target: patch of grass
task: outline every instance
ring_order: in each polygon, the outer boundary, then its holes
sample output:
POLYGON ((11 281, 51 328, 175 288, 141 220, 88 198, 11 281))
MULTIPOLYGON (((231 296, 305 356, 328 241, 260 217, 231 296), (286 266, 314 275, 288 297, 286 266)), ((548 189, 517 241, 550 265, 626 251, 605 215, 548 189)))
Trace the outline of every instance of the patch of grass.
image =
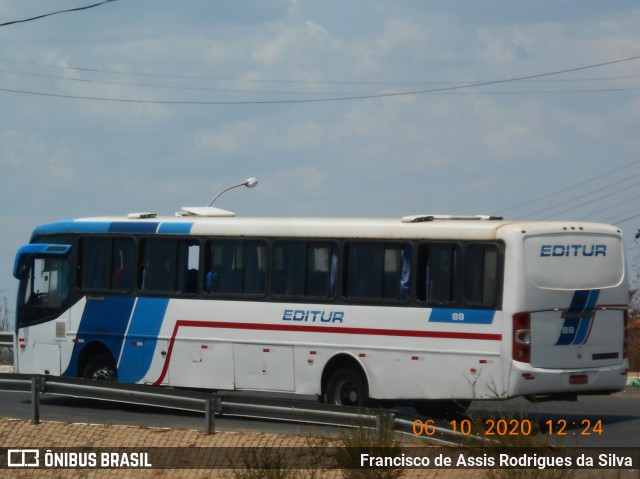
MULTIPOLYGON (((321 438, 315 438, 307 437, 305 448, 300 448, 302 452, 294 461, 286 455, 291 453, 291 448, 271 447, 242 448, 239 459, 241 467, 224 471, 221 476, 225 479, 316 479, 321 477, 321 467, 326 461, 326 441, 321 438), (297 465, 305 465, 299 469, 291 469, 292 462, 297 465)), ((227 458, 227 461, 235 465, 235 458, 227 458)))
POLYGON ((275 447, 262 447, 260 448, 243 448, 241 455, 242 468, 237 468, 223 473, 223 479, 297 479, 302 477, 299 471, 287 469, 285 458, 282 452, 275 447))

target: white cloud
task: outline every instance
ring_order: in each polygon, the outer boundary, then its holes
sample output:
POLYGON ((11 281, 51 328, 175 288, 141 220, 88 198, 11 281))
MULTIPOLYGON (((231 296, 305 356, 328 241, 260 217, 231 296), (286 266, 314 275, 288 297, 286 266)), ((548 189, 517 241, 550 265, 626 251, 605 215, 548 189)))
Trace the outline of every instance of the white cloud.
POLYGON ((32 163, 34 158, 40 158, 46 149, 45 145, 39 137, 33 133, 28 133, 16 130, 0 131, 0 164, 3 170, 18 168, 28 166, 32 163))
POLYGON ((277 23, 270 26, 266 36, 255 43, 251 57, 267 66, 271 66, 282 63, 292 65, 297 61, 302 61, 305 66, 314 55, 324 55, 335 51, 337 46, 326 29, 321 25, 308 20, 300 24, 277 23))
POLYGON ((295 47, 297 41, 300 37, 300 30, 297 28, 290 28, 278 33, 276 37, 264 44, 256 47, 252 55, 253 58, 265 64, 272 64, 288 56, 291 49, 295 47))
POLYGON ((478 35, 484 46, 482 57, 485 61, 494 64, 510 64, 515 60, 516 53, 512 45, 504 35, 498 34, 490 30, 480 30, 478 35))
POLYGON ((197 149, 207 151, 212 153, 235 154, 241 154, 254 150, 255 146, 260 145, 262 150, 270 140, 265 135, 263 127, 254 121, 242 121, 230 124, 220 129, 208 129, 197 132, 194 136, 194 144, 197 149))
POLYGON ((381 53, 385 54, 401 48, 405 49, 409 49, 413 51, 420 51, 424 49, 429 38, 427 31, 418 25, 402 20, 394 19, 390 19, 383 33, 377 40, 378 47, 381 53))
POLYGON ((325 124, 320 124, 315 122, 307 121, 308 122, 296 123, 290 126, 286 132, 284 144, 289 148, 296 150, 304 150, 313 151, 314 149, 321 148, 326 145, 331 141, 330 135, 325 124))

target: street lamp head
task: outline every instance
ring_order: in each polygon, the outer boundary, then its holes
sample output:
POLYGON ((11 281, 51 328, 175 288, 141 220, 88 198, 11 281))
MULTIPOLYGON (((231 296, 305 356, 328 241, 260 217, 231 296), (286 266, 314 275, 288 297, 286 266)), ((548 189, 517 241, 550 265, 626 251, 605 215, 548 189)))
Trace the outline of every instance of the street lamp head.
POLYGON ((215 200, 224 193, 234 188, 236 188, 242 186, 246 186, 247 188, 251 188, 255 187, 258 183, 258 180, 254 177, 250 177, 245 180, 245 181, 241 183, 227 188, 218 193, 210 202, 208 206, 211 207, 215 200))

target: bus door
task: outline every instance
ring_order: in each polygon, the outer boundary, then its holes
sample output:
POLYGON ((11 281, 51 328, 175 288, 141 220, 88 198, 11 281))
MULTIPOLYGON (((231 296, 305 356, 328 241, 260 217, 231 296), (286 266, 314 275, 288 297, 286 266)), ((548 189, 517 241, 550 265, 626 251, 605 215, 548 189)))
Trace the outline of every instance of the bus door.
POLYGON ((620 235, 607 234, 570 233, 566 234, 542 234, 527 236, 524 241, 525 267, 528 283, 525 295, 526 313, 514 315, 514 359, 530 362, 531 366, 541 368, 572 369, 601 367, 619 364, 624 360, 624 334, 626 315, 627 292, 622 239, 620 235))

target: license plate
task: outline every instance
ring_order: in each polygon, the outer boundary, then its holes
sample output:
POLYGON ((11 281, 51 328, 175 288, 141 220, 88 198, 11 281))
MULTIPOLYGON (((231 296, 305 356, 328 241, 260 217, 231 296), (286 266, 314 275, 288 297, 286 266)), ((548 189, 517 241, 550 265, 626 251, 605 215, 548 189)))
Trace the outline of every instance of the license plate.
POLYGON ((574 385, 587 384, 588 384, 588 375, 586 374, 576 374, 570 376, 570 384, 574 385))

